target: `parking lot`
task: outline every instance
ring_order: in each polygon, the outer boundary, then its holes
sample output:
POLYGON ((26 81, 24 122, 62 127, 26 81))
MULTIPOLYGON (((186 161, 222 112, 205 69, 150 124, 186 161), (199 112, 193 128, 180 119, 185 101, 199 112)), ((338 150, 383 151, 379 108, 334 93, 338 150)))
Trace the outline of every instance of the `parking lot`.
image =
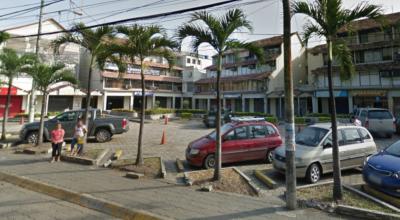
MULTIPOLYGON (((143 142, 143 150, 145 156, 161 156, 164 161, 168 175, 167 176, 168 179, 175 181, 177 172, 175 162, 177 158, 185 160, 185 150, 189 142, 209 133, 213 130, 205 127, 200 120, 178 121, 170 121, 166 126, 163 121, 149 121, 145 124, 143 142), (163 131, 166 133, 166 144, 162 145, 160 144, 163 131)), ((271 164, 267 164, 262 161, 252 161, 224 165, 227 166, 235 166, 250 176, 260 188, 266 193, 272 193, 278 195, 282 193, 285 179, 283 175, 273 172, 271 164), (258 181, 252 173, 257 169, 268 169, 272 170, 269 174, 281 186, 276 190, 272 191, 267 188, 258 181)), ((87 148, 110 148, 114 150, 119 149, 123 150, 123 158, 136 158, 137 139, 139 124, 130 122, 130 132, 120 135, 116 135, 110 142, 104 143, 88 143, 87 148)), ((355 170, 343 171, 343 182, 354 184, 362 183, 362 179, 359 171, 355 170)), ((399 139, 399 136, 395 135, 391 138, 374 138, 379 149, 384 148, 399 139)), ((328 181, 332 179, 332 175, 329 174, 322 177, 321 181, 328 181)), ((282 138, 285 138, 282 124, 279 128, 282 138)), ((306 184, 304 180, 298 179, 298 185, 302 185, 306 184)), ((185 164, 186 170, 194 169, 185 164)))

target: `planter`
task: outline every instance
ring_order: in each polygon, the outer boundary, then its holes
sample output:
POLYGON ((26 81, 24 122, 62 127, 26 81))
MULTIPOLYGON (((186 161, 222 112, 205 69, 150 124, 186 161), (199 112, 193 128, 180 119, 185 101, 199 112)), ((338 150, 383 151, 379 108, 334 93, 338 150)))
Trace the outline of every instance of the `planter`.
POLYGON ((89 149, 87 152, 90 153, 91 150, 96 151, 95 155, 94 153, 93 156, 94 157, 84 156, 71 156, 67 154, 62 154, 61 156, 61 160, 69 162, 81 164, 86 165, 100 165, 100 163, 109 151, 109 149, 89 149))

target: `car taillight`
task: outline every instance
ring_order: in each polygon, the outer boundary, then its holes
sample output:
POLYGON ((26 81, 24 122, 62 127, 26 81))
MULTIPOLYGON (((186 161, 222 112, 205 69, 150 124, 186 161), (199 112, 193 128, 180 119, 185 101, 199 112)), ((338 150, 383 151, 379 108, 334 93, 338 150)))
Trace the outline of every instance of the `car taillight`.
POLYGON ((369 125, 369 123, 368 119, 366 119, 364 127, 368 129, 369 125))
POLYGON ((125 129, 127 125, 127 120, 124 118, 122 121, 122 128, 125 129))

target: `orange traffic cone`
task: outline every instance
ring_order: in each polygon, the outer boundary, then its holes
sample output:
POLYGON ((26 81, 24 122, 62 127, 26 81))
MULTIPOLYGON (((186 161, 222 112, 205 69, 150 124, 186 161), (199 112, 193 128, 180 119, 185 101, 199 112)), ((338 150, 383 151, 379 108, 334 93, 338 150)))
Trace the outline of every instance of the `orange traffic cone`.
POLYGON ((166 137, 165 130, 163 130, 161 141, 160 145, 162 145, 166 144, 166 137))
POLYGON ((24 117, 20 117, 20 122, 18 123, 22 125, 23 123, 24 125, 24 117))
POLYGON ((164 124, 167 125, 168 123, 168 116, 166 114, 164 117, 164 124))

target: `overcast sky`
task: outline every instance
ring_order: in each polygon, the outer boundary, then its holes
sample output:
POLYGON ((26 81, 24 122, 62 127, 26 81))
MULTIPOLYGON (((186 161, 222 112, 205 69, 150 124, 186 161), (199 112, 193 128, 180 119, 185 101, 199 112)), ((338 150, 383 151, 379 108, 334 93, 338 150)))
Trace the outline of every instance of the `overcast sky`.
MULTIPOLYGON (((44 8, 45 18, 53 18, 58 21, 67 28, 76 22, 81 21, 88 25, 145 15, 192 7, 217 2, 214 0, 71 0, 65 0, 44 8), (82 15, 77 15, 80 11, 77 7, 83 6, 83 10, 82 15), (74 14, 73 11, 78 12, 74 14)), ((239 7, 243 9, 253 24, 254 28, 253 34, 242 33, 235 36, 243 40, 253 40, 270 37, 282 33, 282 4, 280 0, 265 0, 258 3, 250 4, 258 0, 243 0, 237 3, 232 3, 226 6, 221 6, 210 11, 214 13, 220 14, 233 7, 239 7)), ((38 6, 41 0, 1 0, 0 13, 0 29, 3 29, 37 21, 39 10, 29 11, 19 15, 1 16, 8 13, 32 7, 38 6)), ((144 24, 155 23, 164 26, 171 36, 178 26, 187 21, 189 14, 185 14, 174 16, 161 18, 140 22, 144 24)), ((369 3, 381 5, 386 13, 396 12, 400 12, 400 0, 368 0, 369 3)), ((292 20, 292 30, 301 32, 301 29, 304 23, 304 17, 300 16, 295 16, 292 20)), ((349 8, 362 1, 356 0, 343 0, 345 7, 349 8)), ((211 49, 203 49, 203 53, 212 53, 211 49)), ((313 44, 319 44, 324 42, 316 40, 313 44)), ((46 3, 51 2, 56 0, 45 0, 46 3)))

